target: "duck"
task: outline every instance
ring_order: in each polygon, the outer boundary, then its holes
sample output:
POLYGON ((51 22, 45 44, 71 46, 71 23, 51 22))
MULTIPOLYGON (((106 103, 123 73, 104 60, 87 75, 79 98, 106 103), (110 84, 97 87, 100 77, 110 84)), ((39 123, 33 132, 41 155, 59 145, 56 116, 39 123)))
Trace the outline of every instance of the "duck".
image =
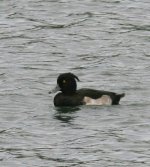
POLYGON ((55 95, 54 100, 54 105, 57 106, 70 106, 89 105, 118 105, 121 98, 125 96, 125 93, 119 94, 113 92, 101 90, 97 90, 89 88, 85 88, 77 89, 77 81, 80 81, 78 77, 74 74, 70 72, 66 73, 63 73, 58 76, 57 80, 57 84, 55 88, 51 91, 48 93, 54 93, 59 92, 55 95))

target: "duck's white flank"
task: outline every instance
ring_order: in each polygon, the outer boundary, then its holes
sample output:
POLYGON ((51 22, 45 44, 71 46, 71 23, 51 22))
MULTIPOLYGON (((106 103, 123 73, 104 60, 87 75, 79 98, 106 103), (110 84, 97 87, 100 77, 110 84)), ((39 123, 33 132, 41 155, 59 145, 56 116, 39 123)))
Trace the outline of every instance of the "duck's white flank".
POLYGON ((86 105, 111 105, 112 104, 112 100, 111 100, 110 96, 106 95, 101 96, 103 97, 97 99, 93 99, 89 97, 85 96, 83 100, 83 101, 85 104, 86 105))

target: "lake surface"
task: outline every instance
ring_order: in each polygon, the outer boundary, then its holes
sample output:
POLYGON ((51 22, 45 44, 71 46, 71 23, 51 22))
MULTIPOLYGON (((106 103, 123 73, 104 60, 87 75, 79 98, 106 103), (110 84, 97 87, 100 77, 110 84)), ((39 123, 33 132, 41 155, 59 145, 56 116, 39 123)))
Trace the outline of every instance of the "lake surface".
POLYGON ((150 0, 75 0, 16 0, 10 1, 0 1, 0 161, 1 167, 124 167, 136 167, 134 166, 146 167, 150 167, 150 59, 150 0), (126 93, 119 106, 82 106, 70 108, 56 108, 53 104, 53 99, 54 95, 48 93, 56 84, 57 75, 64 72, 72 72, 76 74, 82 82, 78 82, 78 88, 86 87, 105 90, 114 91, 118 93, 126 93))

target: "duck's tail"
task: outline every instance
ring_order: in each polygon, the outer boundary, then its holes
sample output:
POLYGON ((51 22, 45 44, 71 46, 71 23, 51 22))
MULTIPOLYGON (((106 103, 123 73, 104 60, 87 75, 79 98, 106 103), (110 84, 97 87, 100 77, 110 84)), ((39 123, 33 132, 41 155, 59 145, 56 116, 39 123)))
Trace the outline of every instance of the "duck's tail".
POLYGON ((116 95, 113 101, 113 105, 115 105, 119 104, 120 99, 125 96, 125 93, 121 93, 123 94, 116 94, 116 95))

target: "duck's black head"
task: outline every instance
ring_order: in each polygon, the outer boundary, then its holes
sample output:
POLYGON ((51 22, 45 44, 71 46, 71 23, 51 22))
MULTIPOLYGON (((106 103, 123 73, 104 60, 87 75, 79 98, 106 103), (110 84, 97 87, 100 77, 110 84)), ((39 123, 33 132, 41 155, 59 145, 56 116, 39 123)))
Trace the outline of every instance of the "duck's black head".
POLYGON ((77 85, 76 80, 79 81, 78 77, 72 73, 62 73, 64 74, 60 74, 57 80, 57 84, 60 88, 60 91, 63 91, 61 92, 67 95, 70 95, 75 93, 77 88, 77 85))

